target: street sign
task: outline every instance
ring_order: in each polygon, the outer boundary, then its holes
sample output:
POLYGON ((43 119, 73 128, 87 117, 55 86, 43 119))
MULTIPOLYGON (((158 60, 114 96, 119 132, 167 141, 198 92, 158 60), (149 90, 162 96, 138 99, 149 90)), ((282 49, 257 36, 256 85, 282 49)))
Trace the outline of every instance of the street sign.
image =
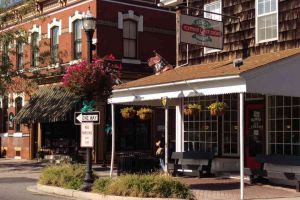
POLYGON ((94 127, 93 123, 81 123, 81 138, 80 142, 81 140, 80 146, 83 147, 89 148, 93 148, 94 144, 94 127))
POLYGON ((80 112, 75 112, 74 115, 74 124, 77 125, 81 125, 81 123, 89 122, 90 123, 96 124, 100 124, 100 112, 98 111, 91 111, 93 112, 88 112, 84 113, 80 112))

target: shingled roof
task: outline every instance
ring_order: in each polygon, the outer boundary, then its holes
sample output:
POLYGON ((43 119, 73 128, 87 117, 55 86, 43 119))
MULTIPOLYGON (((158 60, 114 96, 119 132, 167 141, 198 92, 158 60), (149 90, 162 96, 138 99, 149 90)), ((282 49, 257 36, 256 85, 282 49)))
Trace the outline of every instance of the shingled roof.
POLYGON ((165 72, 159 75, 153 75, 133 81, 122 84, 114 87, 115 90, 122 89, 138 87, 162 84, 203 78, 219 77, 223 76, 238 75, 253 69, 266 66, 268 64, 296 55, 300 53, 300 48, 295 48, 286 50, 269 53, 262 54, 248 57, 249 58, 244 59, 243 64, 240 68, 233 67, 232 60, 210 63, 195 65, 177 68, 165 72))
POLYGON ((66 90, 60 85, 47 85, 45 86, 41 86, 35 93, 32 97, 28 104, 26 104, 14 118, 17 122, 21 123, 38 122, 50 122, 65 121, 69 113, 74 107, 76 103, 80 101, 80 97, 79 97, 72 93, 66 90))

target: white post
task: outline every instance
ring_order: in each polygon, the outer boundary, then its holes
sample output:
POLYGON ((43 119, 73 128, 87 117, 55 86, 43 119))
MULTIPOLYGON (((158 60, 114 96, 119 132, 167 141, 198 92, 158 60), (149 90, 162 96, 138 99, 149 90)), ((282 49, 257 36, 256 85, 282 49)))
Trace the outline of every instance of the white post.
POLYGON ((168 107, 166 107, 165 110, 165 170, 164 168, 165 173, 168 173, 168 107))
POLYGON ((239 123, 240 141, 240 199, 243 200, 244 198, 244 93, 240 93, 239 98, 239 118, 239 123))
POLYGON ((112 178, 113 172, 114 157, 115 153, 115 119, 114 104, 111 104, 111 110, 112 130, 111 129, 112 135, 112 143, 111 158, 110 174, 110 178, 112 178))
POLYGON ((176 108, 176 152, 182 152, 182 110, 181 105, 177 105, 176 108))

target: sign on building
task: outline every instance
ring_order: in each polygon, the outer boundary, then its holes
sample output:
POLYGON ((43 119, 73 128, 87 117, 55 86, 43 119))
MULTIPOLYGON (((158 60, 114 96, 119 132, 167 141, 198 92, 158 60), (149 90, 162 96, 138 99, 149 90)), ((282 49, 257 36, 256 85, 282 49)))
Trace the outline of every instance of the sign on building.
POLYGON ((191 16, 185 15, 181 15, 180 22, 180 41, 183 43, 191 44, 196 45, 218 49, 223 49, 223 22, 219 21, 191 16))
POLYGON ((94 127, 93 123, 81 123, 81 145, 79 146, 89 148, 93 148, 94 144, 94 127))

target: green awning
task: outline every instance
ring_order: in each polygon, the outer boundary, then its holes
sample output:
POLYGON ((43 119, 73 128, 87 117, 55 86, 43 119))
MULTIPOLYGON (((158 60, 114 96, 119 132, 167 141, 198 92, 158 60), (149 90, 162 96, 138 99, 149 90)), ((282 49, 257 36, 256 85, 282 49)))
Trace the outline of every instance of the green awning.
POLYGON ((60 85, 48 85, 44 86, 41 86, 35 93, 32 97, 30 101, 26 104, 14 118, 16 122, 21 123, 47 122, 52 122, 65 121, 72 118, 73 114, 69 112, 74 110, 76 103, 80 102, 80 97, 70 92, 65 89, 60 85))

